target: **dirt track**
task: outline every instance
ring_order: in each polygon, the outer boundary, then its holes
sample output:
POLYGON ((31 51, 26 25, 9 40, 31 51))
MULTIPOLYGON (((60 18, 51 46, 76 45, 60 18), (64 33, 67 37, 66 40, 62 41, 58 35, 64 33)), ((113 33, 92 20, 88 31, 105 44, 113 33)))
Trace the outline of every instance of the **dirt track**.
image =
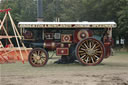
POLYGON ((9 64, 5 64, 1 65, 0 70, 0 75, 1 83, 0 85, 128 85, 128 53, 124 52, 125 53, 116 53, 115 56, 111 56, 110 58, 104 60, 100 65, 96 66, 89 66, 91 67, 86 66, 82 66, 79 64, 73 64, 59 65, 53 64, 53 61, 49 61, 49 65, 48 63, 45 67, 39 68, 35 68, 31 66, 27 63, 23 64, 20 62, 21 63, 9 64))

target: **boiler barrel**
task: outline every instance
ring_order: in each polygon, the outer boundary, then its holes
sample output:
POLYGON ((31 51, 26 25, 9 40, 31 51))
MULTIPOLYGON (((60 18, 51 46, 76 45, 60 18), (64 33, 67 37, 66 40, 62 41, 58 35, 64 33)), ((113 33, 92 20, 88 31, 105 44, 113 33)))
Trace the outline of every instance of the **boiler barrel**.
POLYGON ((67 43, 63 44, 65 43, 55 42, 51 40, 46 40, 45 42, 44 40, 43 47, 45 49, 52 50, 56 50, 56 48, 68 48, 72 45, 67 43))
POLYGON ((48 40, 46 41, 44 41, 43 46, 43 48, 45 48, 49 50, 55 50, 56 46, 56 43, 54 41, 48 40))

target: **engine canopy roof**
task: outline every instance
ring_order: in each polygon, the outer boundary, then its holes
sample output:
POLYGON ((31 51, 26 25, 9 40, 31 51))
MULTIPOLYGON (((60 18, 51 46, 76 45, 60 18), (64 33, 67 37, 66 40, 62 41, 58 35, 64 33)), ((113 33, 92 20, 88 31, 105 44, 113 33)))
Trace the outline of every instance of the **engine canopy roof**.
POLYGON ((19 22, 18 25, 19 28, 116 28, 117 26, 118 25, 114 22, 19 22))

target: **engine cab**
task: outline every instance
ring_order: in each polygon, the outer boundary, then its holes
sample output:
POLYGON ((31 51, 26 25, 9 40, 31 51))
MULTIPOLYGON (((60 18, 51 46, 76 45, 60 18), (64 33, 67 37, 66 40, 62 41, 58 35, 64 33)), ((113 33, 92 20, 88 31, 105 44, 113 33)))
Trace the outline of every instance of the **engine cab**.
MULTIPOLYGON (((19 25, 21 35, 23 36, 22 39, 23 40, 27 47, 38 48, 42 48, 46 50, 47 51, 52 51, 56 50, 56 55, 63 56, 69 56, 73 53, 75 56, 79 56, 78 59, 84 64, 90 65, 94 65, 100 62, 96 62, 95 64, 89 64, 96 61, 96 59, 94 59, 92 60, 90 56, 90 61, 86 58, 85 58, 81 60, 82 54, 79 53, 83 50, 82 49, 86 48, 85 51, 86 55, 92 56, 98 56, 96 55, 95 55, 96 51, 91 48, 96 48, 100 43, 101 47, 102 48, 96 49, 98 50, 97 53, 99 50, 103 50, 101 56, 106 57, 110 56, 112 43, 112 28, 116 28, 116 23, 114 22, 19 22, 18 27, 19 25), (75 52, 75 53, 72 52, 76 51, 75 52)), ((96 58, 98 59, 100 57, 96 58)))

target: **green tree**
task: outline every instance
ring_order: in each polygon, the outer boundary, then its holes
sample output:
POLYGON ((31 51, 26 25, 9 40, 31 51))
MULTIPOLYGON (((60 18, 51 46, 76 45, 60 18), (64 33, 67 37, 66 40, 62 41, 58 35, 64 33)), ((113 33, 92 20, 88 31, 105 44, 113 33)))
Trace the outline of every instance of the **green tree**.
POLYGON ((32 0, 9 0, 7 4, 5 0, 2 4, 2 8, 1 6, 2 9, 11 8, 12 9, 11 12, 12 16, 14 19, 14 20, 18 22, 19 21, 35 21, 36 19, 36 9, 37 11, 36 6, 36 2, 32 0), (6 5, 6 8, 4 8, 4 5, 6 5))
MULTIPOLYGON (((43 15, 44 21, 55 21, 56 18, 60 18, 60 21, 114 21, 116 22, 118 26, 117 28, 113 30, 113 36, 116 42, 116 38, 117 39, 125 38, 127 41, 127 37, 124 35, 127 35, 128 29, 128 0, 43 0, 43 15)), ((0 4, 0 9, 4 9, 6 3, 6 8, 12 8, 11 14, 17 24, 20 21, 36 21, 37 13, 37 0, 8 0, 8 4, 7 5, 5 0, 4 1, 4 3, 0 4)), ((3 17, 3 13, 0 13, 0 19, 4 18, 3 17)))
POLYGON ((128 0, 119 0, 119 2, 118 2, 120 6, 120 9, 117 14, 118 16, 118 29, 120 29, 120 33, 119 31, 120 34, 119 38, 124 38, 125 40, 125 45, 128 46, 128 41, 127 43, 128 38, 126 37, 128 34, 128 0))

